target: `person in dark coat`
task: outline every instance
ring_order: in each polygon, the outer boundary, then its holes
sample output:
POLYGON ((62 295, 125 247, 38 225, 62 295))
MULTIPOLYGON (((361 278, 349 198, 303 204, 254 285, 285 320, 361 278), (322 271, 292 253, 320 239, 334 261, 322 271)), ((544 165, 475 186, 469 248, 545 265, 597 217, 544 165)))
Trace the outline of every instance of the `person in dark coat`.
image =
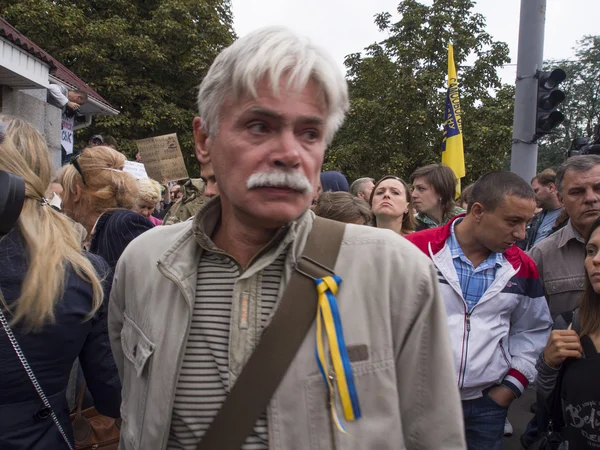
POLYGON ((92 149, 85 149, 67 165, 62 168, 57 178, 64 190, 63 197, 63 210, 69 217, 83 225, 91 237, 89 251, 105 258, 113 270, 124 250, 131 241, 144 232, 153 227, 152 223, 140 214, 131 211, 137 199, 139 191, 137 182, 132 175, 123 171, 126 159, 123 154, 109 147, 97 146, 92 149))
POLYGON ((4 327, 0 326, 0 450, 65 450, 74 445, 66 394, 69 377, 74 362, 78 356, 97 410, 102 414, 116 418, 120 415, 121 388, 107 333, 107 310, 110 287, 109 265, 98 256, 85 254, 81 248, 78 234, 68 219, 51 207, 43 196, 52 180, 52 166, 44 138, 31 124, 16 118, 0 115, 0 122, 8 125, 5 135, 0 135, 0 169, 25 179, 26 197, 18 223, 4 236, 0 236, 0 309, 51 406, 45 407, 15 351, 4 327), (69 443, 64 439, 51 415, 54 411, 69 443))
POLYGON ((99 218, 90 243, 89 251, 103 257, 108 263, 113 271, 119 258, 129 243, 138 236, 154 226, 149 220, 137 213, 127 210, 116 210, 102 214, 99 218))

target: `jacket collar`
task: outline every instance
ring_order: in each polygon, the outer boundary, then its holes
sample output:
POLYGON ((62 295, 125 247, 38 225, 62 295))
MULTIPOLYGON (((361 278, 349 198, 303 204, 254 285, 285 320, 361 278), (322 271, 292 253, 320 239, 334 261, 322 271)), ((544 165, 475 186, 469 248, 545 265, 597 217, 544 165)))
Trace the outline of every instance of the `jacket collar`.
MULTIPOLYGON (((201 247, 205 250, 216 250, 212 237, 221 219, 222 212, 221 197, 217 196, 210 200, 193 219, 192 230, 196 240, 201 247)), ((280 228, 265 249, 276 246, 280 247, 282 242, 288 244, 295 239, 299 228, 301 228, 310 215, 309 209, 295 221, 291 222, 280 228)))
POLYGON ((425 214, 419 212, 416 217, 418 220, 424 223, 431 228, 437 227, 445 225, 451 221, 454 217, 466 213, 464 209, 456 205, 451 208, 451 209, 442 219, 442 223, 439 224, 434 221, 425 214))
MULTIPOLYGON (((214 232, 221 218, 221 202, 218 195, 204 205, 193 218, 186 223, 174 238, 174 242, 160 258, 159 263, 175 277, 182 281, 189 278, 194 280, 194 290, 198 263, 204 250, 211 250, 216 248, 210 237, 214 232)), ((296 220, 289 223, 271 243, 277 253, 285 248, 289 247, 286 259, 286 265, 283 278, 287 281, 304 248, 315 217, 313 212, 308 209, 296 220)), ((252 270, 260 270, 260 264, 257 264, 252 270)), ((170 225, 174 227, 179 225, 170 225)))
POLYGON ((98 251, 99 242, 105 226, 108 221, 112 216, 116 210, 109 210, 101 213, 90 232, 90 251, 94 253, 98 251))
MULTIPOLYGON (((446 246, 446 240, 450 237, 452 224, 458 219, 465 217, 466 214, 460 214, 451 219, 447 224, 434 230, 438 232, 430 239, 430 250, 432 254, 436 254, 446 246)), ((501 254, 512 264, 513 268, 518 270, 521 265, 521 255, 522 251, 515 245, 513 245, 501 254)))
POLYGON ((584 244, 585 240, 577 230, 575 230, 570 219, 569 218, 567 225, 561 231, 561 236, 558 245, 559 249, 560 248, 566 245, 570 240, 574 239, 583 244, 584 244))

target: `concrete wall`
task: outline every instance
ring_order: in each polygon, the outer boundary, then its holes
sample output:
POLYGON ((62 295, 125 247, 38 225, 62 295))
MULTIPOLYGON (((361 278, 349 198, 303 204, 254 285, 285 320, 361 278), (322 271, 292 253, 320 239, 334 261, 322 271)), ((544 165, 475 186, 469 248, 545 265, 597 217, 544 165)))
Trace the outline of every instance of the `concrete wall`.
POLYGON ((1 112, 7 114, 18 116, 30 122, 45 136, 49 149, 52 161, 57 172, 61 165, 61 127, 62 113, 60 109, 46 103, 46 89, 14 90, 7 86, 2 86, 2 93, 1 112))

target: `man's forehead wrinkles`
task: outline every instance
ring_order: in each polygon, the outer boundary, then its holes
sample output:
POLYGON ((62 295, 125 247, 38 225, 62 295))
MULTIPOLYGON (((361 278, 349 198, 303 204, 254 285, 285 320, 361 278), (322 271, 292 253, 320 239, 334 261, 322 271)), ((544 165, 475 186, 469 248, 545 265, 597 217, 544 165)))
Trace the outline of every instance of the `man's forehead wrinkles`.
POLYGON ((578 179, 572 180, 569 184, 568 182, 568 187, 569 189, 580 188, 586 188, 591 186, 595 186, 599 184, 600 184, 600 178, 596 179, 587 179, 589 180, 582 179, 578 179))
POLYGON ((279 119, 283 119, 284 115, 280 113, 270 109, 264 107, 256 106, 251 106, 251 107, 247 109, 242 113, 245 114, 258 114, 267 116, 279 119))
POLYGON ((286 114, 267 108, 259 106, 252 106, 240 113, 240 116, 252 115, 252 114, 264 116, 272 118, 280 121, 284 121, 297 123, 299 122, 304 123, 308 123, 316 125, 324 124, 325 121, 323 117, 318 116, 314 115, 295 115, 291 117, 286 116, 286 114))

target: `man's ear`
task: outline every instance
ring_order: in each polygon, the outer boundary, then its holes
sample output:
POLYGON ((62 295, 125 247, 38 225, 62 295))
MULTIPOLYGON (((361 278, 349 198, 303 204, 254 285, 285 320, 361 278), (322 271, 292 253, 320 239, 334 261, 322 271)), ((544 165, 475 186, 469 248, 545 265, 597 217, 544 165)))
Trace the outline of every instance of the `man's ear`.
POLYGON ((561 205, 561 207, 565 208, 564 207, 563 197, 560 192, 557 192, 557 197, 561 205))
POLYGON ((548 186, 549 191, 553 193, 557 191, 556 185, 553 183, 549 183, 548 186))
POLYGON ((211 162, 210 151, 211 143, 212 139, 206 133, 204 129, 202 119, 199 117, 195 117, 193 120, 193 133, 194 137, 195 149, 196 156, 200 164, 207 164, 211 162))
POLYGON ((478 224, 481 221, 484 210, 484 208, 482 204, 478 202, 475 202, 471 207, 470 213, 468 214, 472 215, 478 224))

